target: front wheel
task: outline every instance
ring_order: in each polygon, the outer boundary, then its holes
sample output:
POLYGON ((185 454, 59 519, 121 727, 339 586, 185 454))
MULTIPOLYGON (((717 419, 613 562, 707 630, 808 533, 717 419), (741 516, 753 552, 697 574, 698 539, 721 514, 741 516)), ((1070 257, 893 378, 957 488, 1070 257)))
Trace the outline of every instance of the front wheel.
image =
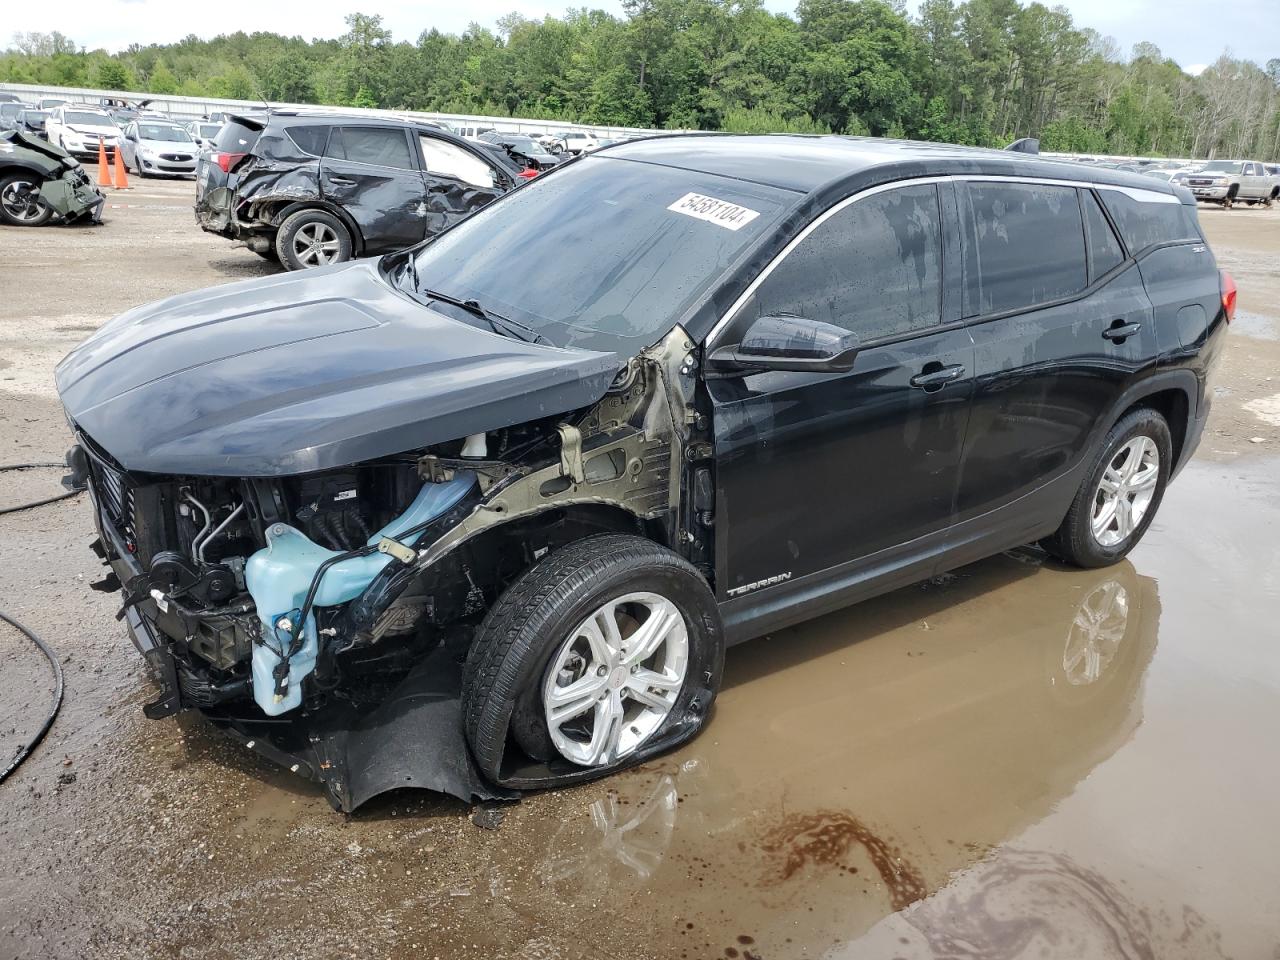
POLYGON ((1160 413, 1150 408, 1139 408, 1126 415, 1108 432, 1060 528, 1041 543, 1047 552, 1063 561, 1085 568, 1106 566, 1119 561, 1138 543, 1152 521, 1164 494, 1172 464, 1172 441, 1167 423, 1160 413))
POLYGON ((53 216, 53 209, 42 200, 39 194, 39 184, 32 175, 24 173, 15 173, 0 179, 0 220, 15 226, 41 226, 53 216))
POLYGON ((716 602, 706 582, 686 560, 654 543, 634 535, 609 534, 591 537, 554 551, 518 578, 489 611, 468 654, 463 682, 463 711, 466 734, 479 768, 490 780, 501 781, 504 756, 510 748, 562 775, 602 775, 694 733, 707 713, 723 672, 723 639, 716 602))

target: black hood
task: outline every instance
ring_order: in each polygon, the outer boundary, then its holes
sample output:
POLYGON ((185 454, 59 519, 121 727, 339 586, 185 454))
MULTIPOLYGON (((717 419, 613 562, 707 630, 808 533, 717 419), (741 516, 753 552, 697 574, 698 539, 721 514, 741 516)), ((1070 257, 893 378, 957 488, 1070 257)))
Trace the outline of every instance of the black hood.
POLYGON ((64 358, 55 371, 60 397, 73 424, 127 470, 227 476, 279 476, 338 467, 557 414, 591 404, 603 396, 620 365, 615 355, 526 343, 453 318, 408 299, 385 282, 375 261, 362 261, 200 290, 136 308, 113 319, 64 358))

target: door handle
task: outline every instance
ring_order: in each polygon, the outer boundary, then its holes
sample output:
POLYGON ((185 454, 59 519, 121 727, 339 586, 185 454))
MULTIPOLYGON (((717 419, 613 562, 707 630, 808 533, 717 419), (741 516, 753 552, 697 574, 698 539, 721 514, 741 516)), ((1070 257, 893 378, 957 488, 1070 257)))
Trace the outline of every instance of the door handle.
POLYGON ((1138 333, 1141 328, 1141 324, 1136 322, 1124 323, 1117 320, 1113 325, 1102 333, 1103 337, 1114 342, 1121 342, 1125 339, 1138 333))
POLYGON ((330 183, 340 185, 354 185, 355 181, 347 178, 331 175, 328 178, 330 183))
POLYGON ((966 368, 962 365, 941 366, 931 369, 932 363, 925 370, 912 377, 908 382, 911 386, 927 390, 939 389, 946 384, 963 376, 966 368))

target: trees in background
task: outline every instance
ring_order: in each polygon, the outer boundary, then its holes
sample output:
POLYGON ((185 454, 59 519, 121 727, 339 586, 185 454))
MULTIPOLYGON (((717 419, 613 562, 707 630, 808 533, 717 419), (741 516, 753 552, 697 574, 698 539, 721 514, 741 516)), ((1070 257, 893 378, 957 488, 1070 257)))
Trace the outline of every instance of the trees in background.
POLYGON ((491 29, 473 24, 459 36, 426 29, 414 42, 396 41, 378 16, 351 13, 343 36, 329 41, 242 31, 202 41, 192 35, 174 44, 131 47, 117 54, 84 50, 60 33, 16 35, 0 59, 0 80, 247 99, 550 118, 611 125, 746 131, 842 132, 997 146, 1021 136, 1039 136, 1047 150, 1160 155, 1280 157, 1280 58, 1263 66, 1224 55, 1195 78, 1150 43, 1138 44, 1126 60, 1112 40, 1076 26, 1065 9, 1011 0, 924 0, 914 18, 890 0, 799 0, 795 16, 769 13, 759 0, 623 0, 623 16, 582 8, 537 21, 512 13, 491 29))

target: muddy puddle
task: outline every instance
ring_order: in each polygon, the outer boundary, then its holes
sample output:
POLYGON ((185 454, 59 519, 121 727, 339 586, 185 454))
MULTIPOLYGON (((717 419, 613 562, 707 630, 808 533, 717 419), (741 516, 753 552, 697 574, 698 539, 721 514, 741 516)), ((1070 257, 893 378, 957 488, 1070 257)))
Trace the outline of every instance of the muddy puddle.
MULTIPOLYGON (((148 724, 137 715, 148 686, 115 636, 107 603, 89 613, 103 640, 101 664, 70 672, 68 717, 17 786, 5 784, 0 836, 8 873, 0 882, 0 956, 247 957, 272 955, 425 957, 902 958, 1264 958, 1280 957, 1280 847, 1272 821, 1280 799, 1274 740, 1280 725, 1280 562, 1280 461, 1252 460, 1228 465, 1194 463, 1171 489, 1155 526, 1129 561, 1098 572, 1060 569, 1032 550, 1014 552, 729 651, 727 682, 710 729, 683 750, 606 782, 529 798, 475 824, 472 809, 428 795, 392 794, 347 819, 332 813, 314 788, 226 743, 195 717, 148 724)), ((22 667, 16 640, 4 638, 5 688, 20 680, 40 699, 39 669, 22 667)))

